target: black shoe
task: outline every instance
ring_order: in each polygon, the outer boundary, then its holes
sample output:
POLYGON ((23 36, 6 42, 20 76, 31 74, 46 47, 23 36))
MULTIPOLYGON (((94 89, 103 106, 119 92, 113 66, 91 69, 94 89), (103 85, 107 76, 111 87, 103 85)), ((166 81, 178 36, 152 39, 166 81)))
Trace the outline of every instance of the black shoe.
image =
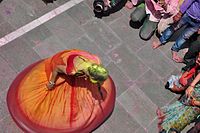
POLYGON ((169 82, 168 81, 165 85, 165 89, 170 90, 169 86, 169 82))

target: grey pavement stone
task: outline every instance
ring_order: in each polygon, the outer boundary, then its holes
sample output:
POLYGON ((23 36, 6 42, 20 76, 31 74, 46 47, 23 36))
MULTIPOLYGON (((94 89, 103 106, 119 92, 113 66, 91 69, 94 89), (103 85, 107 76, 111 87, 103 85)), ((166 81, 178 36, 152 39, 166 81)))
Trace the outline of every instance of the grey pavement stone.
POLYGON ((51 56, 52 56, 58 52, 62 51, 66 49, 64 45, 63 46, 62 42, 60 42, 58 38, 54 36, 52 36, 43 41, 38 44, 33 48, 36 52, 41 58, 47 58, 51 56))
POLYGON ((87 51, 93 54, 95 54, 99 57, 100 57, 101 60, 104 66, 107 66, 107 63, 108 65, 111 59, 100 49, 96 43, 97 42, 95 42, 91 40, 90 39, 85 33, 83 36, 71 42, 65 44, 65 46, 69 49, 79 49, 87 51))
POLYGON ((113 49, 115 47, 119 45, 121 41, 119 39, 112 31, 108 26, 99 19, 95 19, 95 20, 89 22, 83 26, 83 27, 88 35, 92 40, 96 42, 97 45, 101 48, 102 48, 102 50, 106 52, 106 53, 113 49))
POLYGON ((89 21, 93 20, 94 18, 94 14, 90 8, 83 2, 82 2, 77 5, 71 8, 67 11, 68 13, 77 24, 82 25, 88 22, 89 21))
POLYGON ((0 24, 7 22, 5 21, 3 16, 0 14, 0 24))
POLYGON ((146 71, 149 69, 138 59, 136 55, 130 52, 125 46, 122 45, 118 47, 111 52, 110 53, 109 55, 111 58, 115 63, 121 70, 124 73, 134 81, 135 80, 146 71))
POLYGON ((0 95, 1 93, 1 92, 6 91, 9 86, 14 79, 16 75, 16 73, 13 69, 13 68, 10 67, 8 62, 6 62, 0 55, 0 63, 1 61, 0 70, 0 95))
POLYGON ((3 90, 5 91, 1 90, 0 95, 0 102, 6 102, 7 94, 8 90, 3 90))
POLYGON ((157 122, 159 121, 156 119, 153 121, 152 122, 146 129, 148 132, 149 133, 157 133, 158 131, 157 122))
POLYGON ((135 6, 133 9, 127 9, 125 6, 122 10, 123 13, 129 18, 130 18, 130 14, 135 10, 135 6))
POLYGON ((46 40, 44 39, 47 39, 53 35, 49 29, 44 25, 41 25, 28 32, 19 38, 26 40, 28 42, 28 46, 29 45, 32 47, 36 46, 36 45, 41 43, 42 42, 46 40))
MULTIPOLYGON (((84 0, 84 2, 87 6, 88 4, 88 6, 92 11, 92 13, 94 13, 93 10, 93 4, 94 0, 84 0)), ((94 16, 94 15, 93 14, 93 16, 94 16)))
POLYGON ((67 13, 68 12, 65 12, 57 16, 52 19, 51 20, 51 21, 46 22, 45 25, 52 33, 58 37, 58 39, 64 43, 68 43, 68 42, 76 39, 77 38, 78 38, 84 34, 84 33, 81 27, 77 24, 75 22, 67 13))
POLYGON ((131 19, 127 18, 128 17, 124 15, 124 16, 121 17, 111 24, 110 26, 117 35, 124 41, 126 41, 127 38, 134 36, 138 36, 138 35, 135 29, 131 28, 129 25, 129 20, 131 19))
POLYGON ((174 67, 173 63, 158 50, 152 50, 151 45, 145 45, 142 49, 137 52, 137 54, 145 64, 146 65, 148 66, 154 71, 162 78, 166 76, 167 74, 172 72, 173 71, 175 66, 174 67))
POLYGON ((107 67, 109 71, 110 76, 111 76, 114 82, 116 87, 116 91, 117 97, 119 96, 125 91, 132 85, 132 83, 131 79, 126 76, 117 66, 118 65, 115 65, 112 61, 107 67))
POLYGON ((13 68, 18 72, 22 70, 29 65, 39 60, 40 58, 26 42, 20 39, 17 39, 0 48, 0 54, 12 67, 13 68))
POLYGON ((0 38, 3 37, 13 31, 14 31, 14 29, 9 23, 5 22, 3 23, 1 23, 0 26, 1 31, 0 34, 0 38))
POLYGON ((144 129, 146 128, 141 127, 134 132, 136 133, 146 133, 148 132, 144 129))
MULTIPOLYGON (((28 7, 31 11, 33 15, 34 14, 37 18, 43 15, 56 8, 57 6, 58 8, 58 5, 54 3, 45 4, 42 0, 23 0, 25 4, 26 2, 27 6, 27 9, 28 7)), ((57 0, 59 1, 61 0, 57 0)))
POLYGON ((18 28, 30 22, 36 18, 32 12, 32 9, 27 8, 27 6, 23 1, 19 0, 15 1, 17 0, 4 0, 6 1, 2 1, 0 8, 0 13, 4 18, 7 21, 16 28, 18 28))
POLYGON ((23 133, 21 129, 18 127, 17 126, 12 119, 10 115, 8 115, 8 116, 1 121, 0 120, 0 125, 1 133, 23 133))
POLYGON ((150 70, 143 75, 143 76, 136 80, 136 82, 135 82, 137 85, 154 103, 160 107, 161 107, 167 104, 168 103, 170 103, 168 102, 176 96, 171 92, 170 91, 165 89, 164 87, 164 83, 150 70))
POLYGON ((125 92, 116 99, 120 102, 120 103, 131 116, 141 125, 145 128, 146 127, 153 121, 156 115, 156 110, 157 106, 154 104, 152 102, 137 86, 138 85, 134 85, 131 87, 125 92))
POLYGON ((110 128, 107 128, 104 124, 102 125, 92 132, 93 133, 113 133, 108 129, 110 128))
MULTIPOLYGON (((71 0, 57 0, 53 2, 57 5, 62 5, 71 0)), ((49 4, 51 4, 50 2, 49 4)))
POLYGON ((130 133, 134 133, 135 130, 136 132, 136 129, 140 128, 140 125, 133 119, 129 113, 127 113, 125 109, 117 102, 116 102, 113 114, 111 116, 105 123, 105 126, 109 128, 111 132, 116 133, 124 133, 122 132, 130 133))
POLYGON ((108 17, 102 17, 102 19, 105 23, 110 24, 112 23, 124 15, 121 11, 122 10, 118 11, 109 15, 108 17))
POLYGON ((143 40, 139 38, 139 30, 132 29, 134 33, 134 34, 127 35, 126 41, 125 39, 122 44, 122 45, 126 45, 133 53, 135 53, 146 45, 150 45, 149 44, 148 42, 143 40))
MULTIPOLYGON (((0 121, 7 117, 9 115, 9 111, 8 111, 6 102, 4 102, 0 101, 0 121)), ((1 121, 0 124, 1 125, 1 121)), ((0 127, 1 127, 2 126, 0 126, 0 127)), ((1 129, 2 131, 2 128, 1 129)))

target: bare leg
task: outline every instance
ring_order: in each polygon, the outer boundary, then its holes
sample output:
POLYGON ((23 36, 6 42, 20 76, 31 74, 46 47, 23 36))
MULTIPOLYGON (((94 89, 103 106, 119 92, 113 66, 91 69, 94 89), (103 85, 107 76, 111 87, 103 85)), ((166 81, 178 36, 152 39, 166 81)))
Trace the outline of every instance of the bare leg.
POLYGON ((154 39, 152 43, 152 48, 155 49, 156 49, 161 46, 161 43, 158 38, 154 38, 154 39))

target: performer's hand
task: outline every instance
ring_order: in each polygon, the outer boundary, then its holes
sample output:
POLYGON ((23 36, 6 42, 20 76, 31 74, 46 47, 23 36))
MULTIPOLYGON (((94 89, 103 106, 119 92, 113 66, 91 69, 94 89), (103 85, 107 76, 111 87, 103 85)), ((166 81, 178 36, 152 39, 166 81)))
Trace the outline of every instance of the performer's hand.
POLYGON ((186 89, 186 93, 185 91, 187 97, 190 98, 192 93, 194 89, 194 87, 190 86, 186 89))
POLYGON ((179 11, 173 18, 174 23, 175 22, 178 22, 181 18, 182 17, 182 13, 179 11))
POLYGON ((46 86, 47 86, 47 90, 52 90, 54 88, 55 84, 56 83, 54 83, 50 81, 51 82, 48 82, 46 86))

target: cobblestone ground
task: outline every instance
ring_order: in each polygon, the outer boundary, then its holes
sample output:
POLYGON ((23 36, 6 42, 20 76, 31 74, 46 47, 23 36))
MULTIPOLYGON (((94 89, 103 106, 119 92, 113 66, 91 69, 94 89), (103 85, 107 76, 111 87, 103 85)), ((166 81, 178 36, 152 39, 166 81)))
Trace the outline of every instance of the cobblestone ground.
MULTIPOLYGON (((6 96, 9 86, 17 74, 30 64, 41 59, 52 55, 61 50, 74 48, 86 50, 92 53, 99 55, 102 60, 104 65, 108 68, 111 75, 115 83, 117 91, 117 97, 114 111, 110 118, 93 133, 157 133, 157 123, 155 111, 158 106, 163 106, 176 100, 177 96, 164 89, 164 84, 171 73, 177 73, 180 69, 181 65, 173 62, 170 58, 170 44, 160 49, 156 50, 151 50, 151 41, 143 41, 138 37, 139 29, 134 29, 129 26, 129 15, 134 10, 128 10, 124 8, 117 12, 109 16, 98 20, 94 15, 92 9, 92 0, 85 0, 37 27, 3 46, 0 47, 0 122, 0 133, 18 133, 22 132, 13 121, 9 115, 6 103, 6 96)), ((56 2, 46 5, 40 0, 4 0, 0 5, 0 38, 1 38, 58 7, 69 1, 66 0, 57 0, 56 2)))

